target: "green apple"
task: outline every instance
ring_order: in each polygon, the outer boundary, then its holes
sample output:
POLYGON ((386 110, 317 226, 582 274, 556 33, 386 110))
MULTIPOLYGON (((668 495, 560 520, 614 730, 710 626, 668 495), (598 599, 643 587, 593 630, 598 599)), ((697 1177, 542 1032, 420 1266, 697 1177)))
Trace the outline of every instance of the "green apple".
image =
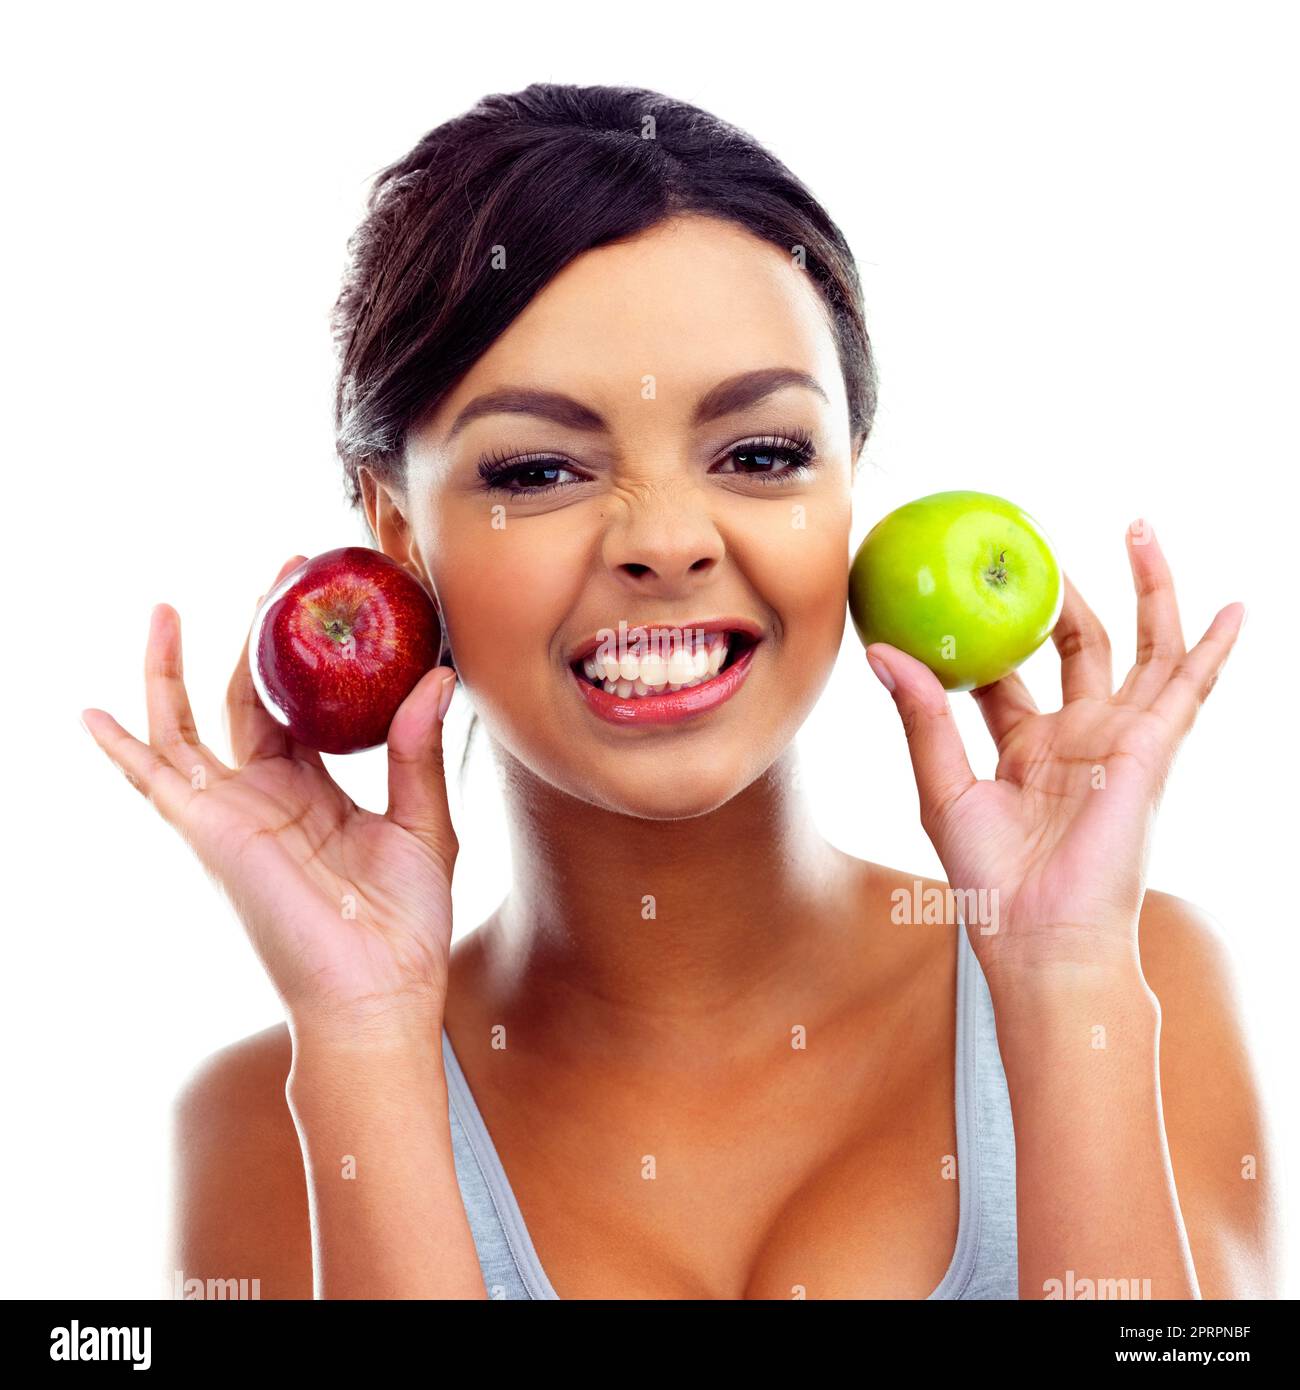
POLYGON ((966 691, 995 682, 1016 669, 1048 638, 1060 615, 1064 594, 1062 571, 1050 542, 1034 519, 1010 501, 979 491, 947 491, 919 498, 889 513, 866 535, 853 560, 849 580, 849 610, 862 645, 886 642, 925 663, 948 691, 966 691))

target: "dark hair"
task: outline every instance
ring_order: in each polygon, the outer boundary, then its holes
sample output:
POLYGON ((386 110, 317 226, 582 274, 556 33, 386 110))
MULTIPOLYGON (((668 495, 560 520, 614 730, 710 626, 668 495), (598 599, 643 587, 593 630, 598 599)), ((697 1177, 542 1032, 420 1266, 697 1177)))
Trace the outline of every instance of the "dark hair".
POLYGON ((486 95, 473 109, 428 131, 408 153, 374 177, 365 218, 348 241, 349 264, 330 322, 339 362, 335 399, 336 445, 352 507, 362 503, 357 469, 364 463, 383 482, 404 477, 406 441, 543 287, 570 262, 588 250, 640 233, 679 213, 698 213, 726 219, 793 255, 802 247, 803 266, 817 285, 829 311, 846 388, 851 438, 859 445, 870 432, 876 405, 877 377, 854 259, 840 231, 804 184, 752 137, 695 106, 640 88, 534 83, 518 93, 486 95), (493 260, 497 247, 507 248, 504 270, 493 260))

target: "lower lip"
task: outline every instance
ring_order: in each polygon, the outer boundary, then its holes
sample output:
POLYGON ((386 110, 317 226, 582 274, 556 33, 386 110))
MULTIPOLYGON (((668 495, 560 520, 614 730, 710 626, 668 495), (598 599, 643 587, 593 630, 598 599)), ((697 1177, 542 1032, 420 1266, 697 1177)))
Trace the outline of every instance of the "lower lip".
POLYGON ((734 663, 712 679, 699 685, 664 695, 624 698, 607 692, 569 669, 588 706, 595 714, 609 722, 621 725, 645 725, 675 723, 711 710, 731 698, 745 681, 760 643, 748 648, 734 663))

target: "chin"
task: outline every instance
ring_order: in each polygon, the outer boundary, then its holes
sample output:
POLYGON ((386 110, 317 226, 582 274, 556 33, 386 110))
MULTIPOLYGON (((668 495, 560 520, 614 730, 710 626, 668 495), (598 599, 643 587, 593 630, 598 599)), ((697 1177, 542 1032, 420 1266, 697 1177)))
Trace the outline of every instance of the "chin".
POLYGON ((590 777, 584 798, 610 811, 638 819, 668 821, 691 819, 712 813, 739 795, 762 771, 751 766, 750 758, 739 754, 731 760, 721 755, 705 769, 696 762, 684 768, 685 758, 651 758, 642 772, 634 764, 626 765, 622 775, 615 775, 611 763, 606 770, 597 765, 590 777))

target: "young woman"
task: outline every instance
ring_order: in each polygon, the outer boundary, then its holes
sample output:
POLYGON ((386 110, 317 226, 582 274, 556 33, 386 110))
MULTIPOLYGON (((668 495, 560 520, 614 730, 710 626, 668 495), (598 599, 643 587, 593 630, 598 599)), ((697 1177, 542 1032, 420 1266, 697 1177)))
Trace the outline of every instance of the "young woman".
POLYGON ((818 834, 799 785, 792 741, 829 677, 845 627, 852 479, 874 415, 876 376, 853 259, 838 229, 800 181, 748 137, 701 111, 648 91, 535 85, 437 127, 377 179, 336 309, 338 450, 375 544, 427 584, 445 621, 445 660, 408 696, 388 734, 390 804, 381 816, 358 807, 258 704, 242 652, 229 691, 231 763, 201 744, 183 686, 178 614, 156 608, 147 650, 148 744, 101 711, 86 711, 89 732, 223 883, 283 1001, 288 1021, 223 1049, 197 1070, 178 1101, 175 1269, 194 1279, 260 1278, 261 1297, 992 1298, 1078 1296, 1089 1280, 1168 1298, 1270 1296, 1276 1276, 1275 1193, 1263 1119, 1224 946, 1204 913, 1144 882, 1153 821, 1171 762, 1233 646, 1245 610, 1231 603, 1188 651, 1168 570, 1148 526, 1127 537, 1137 597, 1137 660, 1116 691, 1106 633, 1070 583, 1053 641, 1061 659, 1062 709, 1040 713, 1018 675, 973 692, 1000 755, 996 781, 975 780, 934 674, 891 646, 870 651, 908 740, 924 825, 954 890, 997 890, 998 923, 897 924, 896 893, 946 886, 840 853, 818 834), (458 850, 444 783, 442 725, 454 673, 488 732, 507 799, 515 877, 495 913, 452 949, 451 881, 458 850), (687 700, 637 668, 602 701, 585 653, 619 625, 705 633, 687 700))

